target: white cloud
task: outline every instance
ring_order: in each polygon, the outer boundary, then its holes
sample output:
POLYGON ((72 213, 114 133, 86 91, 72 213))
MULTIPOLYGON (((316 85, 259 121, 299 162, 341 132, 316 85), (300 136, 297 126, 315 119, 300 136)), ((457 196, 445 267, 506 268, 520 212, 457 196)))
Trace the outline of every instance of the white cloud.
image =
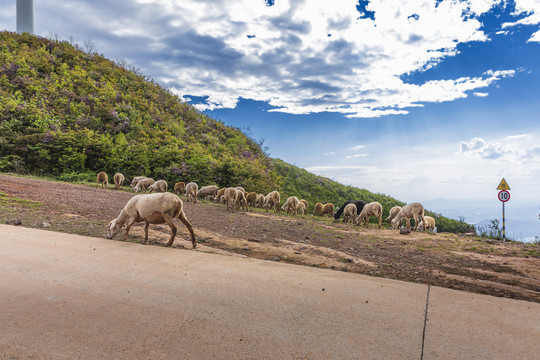
POLYGON ((365 148, 365 146, 363 145, 357 145, 352 148, 354 150, 359 150, 365 148))
MULTIPOLYGON (((489 40, 483 31, 480 17, 503 0, 433 1, 406 0, 399 2, 392 0, 370 1, 366 10, 374 12, 374 18, 361 19, 356 7, 359 1, 286 0, 276 1, 273 6, 267 6, 264 1, 242 0, 234 1, 210 0, 202 2, 197 0, 172 1, 168 0, 107 1, 103 0, 71 2, 52 0, 36 4, 42 14, 40 26, 50 33, 58 33, 58 26, 65 26, 67 34, 95 33, 94 40, 99 51, 126 59, 182 97, 203 98, 196 106, 201 110, 236 107, 240 98, 267 102, 275 108, 269 111, 303 114, 319 112, 335 112, 350 117, 373 117, 407 114, 412 107, 422 107, 425 103, 449 101, 467 97, 477 90, 491 86, 506 76, 512 76, 509 72, 488 72, 474 76, 450 79, 433 79, 420 84, 407 83, 402 76, 435 67, 447 57, 457 56, 459 44, 489 40)), ((520 8, 530 9, 524 1, 520 8)))
POLYGON ((348 155, 344 158, 353 158, 366 157, 370 155, 366 154, 356 154, 354 155, 348 155))
POLYGON ((473 92, 473 95, 479 97, 486 97, 490 94, 483 92, 473 92))
POLYGON ((461 141, 458 154, 482 159, 504 161, 511 162, 520 166, 525 166, 524 162, 531 160, 540 160, 540 147, 534 142, 535 138, 530 134, 521 134, 506 137, 496 142, 486 142, 483 138, 475 137, 468 141, 461 141))

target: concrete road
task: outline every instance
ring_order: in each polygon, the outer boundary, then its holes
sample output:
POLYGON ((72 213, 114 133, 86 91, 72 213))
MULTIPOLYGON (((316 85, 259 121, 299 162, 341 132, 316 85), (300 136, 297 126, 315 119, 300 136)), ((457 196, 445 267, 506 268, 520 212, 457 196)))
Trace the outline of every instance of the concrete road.
POLYGON ((501 359, 535 359, 540 353, 540 304, 492 297, 372 277, 203 252, 142 245, 4 225, 0 225, 0 359, 501 359))

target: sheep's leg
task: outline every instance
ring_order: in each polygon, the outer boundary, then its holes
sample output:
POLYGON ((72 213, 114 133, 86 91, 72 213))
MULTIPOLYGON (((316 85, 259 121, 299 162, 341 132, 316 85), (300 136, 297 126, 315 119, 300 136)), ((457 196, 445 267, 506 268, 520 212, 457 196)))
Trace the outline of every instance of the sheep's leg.
POLYGON ((177 228, 174 223, 172 218, 169 214, 163 213, 162 216, 165 221, 169 226, 171 229, 171 235, 169 240, 166 244, 167 247, 173 246, 172 245, 177 232, 177 228))
POLYGON ((183 211, 182 211, 179 216, 179 219, 182 221, 189 231, 191 236, 193 248, 196 248, 197 244, 197 243, 193 229, 192 225, 191 224, 187 219, 183 211))
POLYGON ((427 225, 425 221, 424 217, 421 213, 420 216, 421 219, 423 224, 424 224, 423 227, 424 232, 425 231, 427 230, 427 226, 425 225, 427 225))
POLYGON ((130 228, 133 224, 135 221, 135 219, 131 218, 127 221, 126 226, 126 230, 125 235, 123 241, 126 241, 128 237, 130 228))
POLYGON ((382 229, 382 213, 378 216, 379 222, 379 229, 382 229))
POLYGON ((418 225, 418 217, 417 215, 413 215, 413 218, 415 222, 415 226, 413 231, 417 231, 418 225))
POLYGON ((144 244, 146 244, 148 240, 149 223, 147 222, 146 222, 144 230, 145 232, 145 237, 143 243, 144 244))

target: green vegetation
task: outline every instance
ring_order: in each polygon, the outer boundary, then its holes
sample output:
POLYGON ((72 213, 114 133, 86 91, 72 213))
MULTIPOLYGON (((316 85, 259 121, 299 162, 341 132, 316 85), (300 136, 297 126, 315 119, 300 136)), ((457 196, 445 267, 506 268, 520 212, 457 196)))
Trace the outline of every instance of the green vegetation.
MULTIPOLYGON (((269 159, 258 143, 237 129, 228 126, 203 114, 137 70, 122 64, 117 64, 94 52, 86 52, 66 42, 38 37, 31 35, 0 32, 0 170, 43 176, 52 176, 60 180, 75 182, 94 182, 96 172, 105 171, 111 177, 116 172, 121 172, 129 177, 144 175, 174 183, 178 181, 194 181, 201 185, 242 186, 247 190, 265 194, 274 189, 280 190, 284 199, 288 194, 309 200, 311 211, 315 202, 331 202, 338 207, 346 200, 361 199, 367 202, 376 201, 381 202, 386 217, 390 208, 404 203, 390 197, 337 183, 329 179, 315 175, 277 159, 269 159)), ((441 217, 437 220, 439 231, 463 232, 473 229, 470 224, 441 217)))
POLYGON ((36 209, 42 206, 43 205, 41 202, 18 198, 9 196, 5 193, 0 191, 0 206, 20 206, 31 209, 36 209))

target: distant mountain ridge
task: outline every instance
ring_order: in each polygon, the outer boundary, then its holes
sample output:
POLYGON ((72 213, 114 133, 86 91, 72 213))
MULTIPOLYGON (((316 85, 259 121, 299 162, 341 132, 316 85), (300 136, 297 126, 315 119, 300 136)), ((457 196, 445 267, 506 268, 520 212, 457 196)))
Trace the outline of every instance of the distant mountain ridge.
MULTIPOLYGON (((257 142, 237 129, 226 125, 201 113, 136 69, 112 62, 100 54, 84 52, 76 45, 26 34, 21 35, 3 31, 0 35, 0 171, 11 171, 71 178, 83 178, 94 182, 96 172, 104 171, 111 175, 120 171, 129 177, 143 175, 166 180, 170 183, 178 181, 194 181, 201 185, 242 186, 247 190, 265 194, 277 188, 284 196, 295 195, 310 201, 310 211, 315 202, 333 202, 337 207, 347 200, 379 201, 383 206, 385 218, 391 206, 404 204, 391 197, 344 185, 313 174, 277 159, 270 159, 257 142)), ((438 224, 439 231, 461 232, 471 228, 469 224, 441 217, 438 224)))

